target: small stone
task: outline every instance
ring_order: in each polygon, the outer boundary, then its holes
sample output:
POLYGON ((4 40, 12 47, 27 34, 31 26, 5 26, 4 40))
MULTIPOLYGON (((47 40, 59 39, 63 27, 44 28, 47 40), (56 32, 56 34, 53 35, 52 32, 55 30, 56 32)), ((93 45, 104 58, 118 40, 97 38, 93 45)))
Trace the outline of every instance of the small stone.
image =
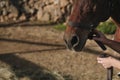
POLYGON ((0 16, 0 22, 4 22, 4 17, 2 16, 0 16))
POLYGON ((60 2, 60 7, 64 7, 68 5, 67 4, 70 2, 68 0, 64 0, 60 2))
POLYGON ((20 16, 19 20, 22 20, 20 21, 25 20, 26 20, 26 18, 24 14, 20 16))
POLYGON ((37 13, 37 19, 40 20, 41 20, 42 16, 43 16, 43 12, 42 8, 39 8, 38 12, 37 13))
POLYGON ((42 16, 41 21, 49 21, 50 19, 50 14, 48 13, 46 13, 42 16))

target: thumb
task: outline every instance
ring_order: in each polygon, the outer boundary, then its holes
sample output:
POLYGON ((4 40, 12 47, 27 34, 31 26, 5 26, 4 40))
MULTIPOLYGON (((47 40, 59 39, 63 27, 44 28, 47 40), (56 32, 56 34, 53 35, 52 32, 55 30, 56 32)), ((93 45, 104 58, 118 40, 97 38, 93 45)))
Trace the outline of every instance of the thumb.
POLYGON ((95 37, 94 35, 93 40, 100 41, 100 38, 99 37, 95 37))

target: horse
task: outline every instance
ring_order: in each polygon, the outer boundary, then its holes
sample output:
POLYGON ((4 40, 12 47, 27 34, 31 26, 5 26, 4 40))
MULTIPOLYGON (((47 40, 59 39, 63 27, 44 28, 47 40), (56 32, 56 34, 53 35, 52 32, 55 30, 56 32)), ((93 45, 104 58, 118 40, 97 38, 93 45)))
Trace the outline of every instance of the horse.
POLYGON ((117 41, 120 41, 120 0, 75 0, 71 14, 70 14, 66 29, 64 35, 64 39, 66 44, 68 48, 68 49, 76 51, 81 51, 86 42, 88 38, 88 36, 91 31, 91 30, 95 29, 100 22, 103 22, 110 18, 111 18, 113 22, 117 25, 117 29, 115 33, 114 39, 117 41))

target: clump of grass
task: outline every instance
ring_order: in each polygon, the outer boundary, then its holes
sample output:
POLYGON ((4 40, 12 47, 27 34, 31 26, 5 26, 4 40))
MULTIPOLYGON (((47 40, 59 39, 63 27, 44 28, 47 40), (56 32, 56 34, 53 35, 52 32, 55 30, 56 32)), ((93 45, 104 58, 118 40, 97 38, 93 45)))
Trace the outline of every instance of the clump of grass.
POLYGON ((106 21, 108 22, 102 22, 102 23, 98 25, 97 30, 101 31, 102 33, 109 34, 114 34, 116 30, 116 28, 115 24, 110 21, 106 21))
POLYGON ((53 27, 58 30, 63 31, 67 28, 66 27, 64 24, 59 24, 53 27))

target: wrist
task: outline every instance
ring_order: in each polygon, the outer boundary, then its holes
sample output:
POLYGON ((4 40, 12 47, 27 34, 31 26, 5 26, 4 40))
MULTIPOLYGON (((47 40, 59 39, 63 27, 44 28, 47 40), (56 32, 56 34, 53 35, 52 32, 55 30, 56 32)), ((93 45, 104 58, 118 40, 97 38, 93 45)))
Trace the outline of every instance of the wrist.
POLYGON ((108 39, 106 38, 101 42, 106 45, 111 43, 112 42, 108 39))

